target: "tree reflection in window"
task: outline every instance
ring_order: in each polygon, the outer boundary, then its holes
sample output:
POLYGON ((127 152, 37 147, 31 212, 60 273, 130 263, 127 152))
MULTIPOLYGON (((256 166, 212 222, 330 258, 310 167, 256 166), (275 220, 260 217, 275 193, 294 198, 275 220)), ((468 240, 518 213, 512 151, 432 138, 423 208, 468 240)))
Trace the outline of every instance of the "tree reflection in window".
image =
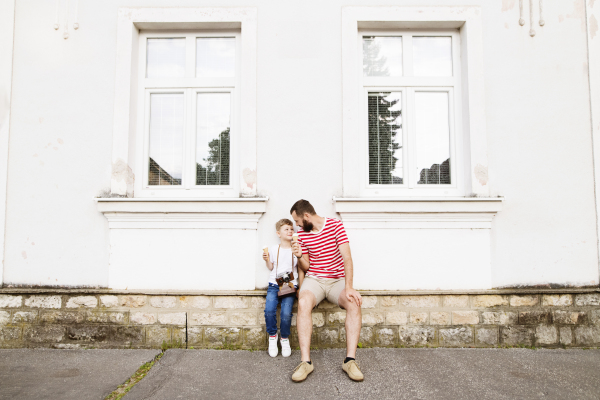
POLYGON ((196 163, 196 185, 229 185, 230 169, 230 127, 219 134, 219 137, 212 140, 209 143, 208 157, 203 159, 202 163, 196 163))

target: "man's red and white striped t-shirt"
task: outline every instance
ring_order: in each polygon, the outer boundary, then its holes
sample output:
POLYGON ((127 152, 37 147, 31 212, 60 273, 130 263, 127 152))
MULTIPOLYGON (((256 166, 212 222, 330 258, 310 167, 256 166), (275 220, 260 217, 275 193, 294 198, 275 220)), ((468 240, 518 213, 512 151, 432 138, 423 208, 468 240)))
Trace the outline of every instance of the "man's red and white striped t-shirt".
POLYGON ((298 237, 302 250, 303 254, 308 254, 310 261, 310 267, 305 275, 323 279, 339 279, 345 277, 343 258, 339 250, 341 244, 349 242, 345 230, 341 221, 336 219, 329 218, 325 218, 325 223, 321 231, 317 233, 311 232, 304 232, 300 227, 298 231, 298 237))

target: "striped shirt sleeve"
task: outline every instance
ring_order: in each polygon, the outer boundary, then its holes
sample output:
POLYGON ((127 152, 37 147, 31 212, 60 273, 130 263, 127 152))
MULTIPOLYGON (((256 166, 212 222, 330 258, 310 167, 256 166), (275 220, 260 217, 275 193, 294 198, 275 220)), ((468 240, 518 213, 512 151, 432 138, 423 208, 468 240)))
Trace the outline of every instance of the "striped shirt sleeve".
POLYGON ((348 238, 344 227, 340 220, 338 223, 336 227, 334 232, 338 246, 345 243, 349 243, 349 239, 348 238))

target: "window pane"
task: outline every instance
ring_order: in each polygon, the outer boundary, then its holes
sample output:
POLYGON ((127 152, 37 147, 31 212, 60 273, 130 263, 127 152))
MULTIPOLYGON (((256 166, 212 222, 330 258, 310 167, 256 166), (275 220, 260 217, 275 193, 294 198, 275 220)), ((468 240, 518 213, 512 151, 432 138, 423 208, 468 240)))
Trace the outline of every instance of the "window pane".
POLYGON ((185 38, 163 38, 159 39, 147 39, 147 78, 164 78, 185 77, 185 38))
POLYGON ((414 76, 452 76, 452 48, 451 37, 413 37, 413 49, 414 71, 414 76))
POLYGON ((150 94, 150 129, 149 152, 149 185, 181 185, 182 171, 184 124, 184 94, 150 94))
POLYGON ((368 94, 368 120, 369 142, 369 184, 403 184, 402 137, 402 111, 401 92, 381 92, 368 94))
POLYGON ((417 169, 420 174, 418 184, 450 184, 450 141, 449 118, 449 101, 447 92, 415 92, 416 155, 417 169))
POLYGON ((235 77, 235 38, 197 38, 196 67, 196 77, 235 77))
POLYGON ((196 132, 196 185, 229 185, 230 163, 230 93, 199 93, 197 99, 196 132))
POLYGON ((363 37, 363 70, 365 76, 402 76, 402 37, 363 37))

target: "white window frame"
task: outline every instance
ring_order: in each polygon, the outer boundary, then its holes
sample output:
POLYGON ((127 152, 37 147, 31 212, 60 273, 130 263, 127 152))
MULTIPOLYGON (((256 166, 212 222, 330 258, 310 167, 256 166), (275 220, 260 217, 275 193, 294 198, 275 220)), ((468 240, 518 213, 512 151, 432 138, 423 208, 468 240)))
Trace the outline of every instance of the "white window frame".
POLYGON ((429 30, 413 29, 411 30, 362 30, 358 32, 358 52, 359 58, 357 62, 363 94, 360 99, 362 136, 360 152, 361 156, 361 194, 365 196, 464 196, 464 186, 461 181, 463 172, 462 153, 461 117, 460 102, 461 97, 460 86, 460 36, 457 30, 429 30), (402 92, 402 142, 403 184, 369 184, 368 131, 368 110, 367 97, 369 92, 402 92), (416 167, 416 131, 414 98, 415 92, 447 92, 449 103, 449 131, 451 184, 418 185, 419 172, 416 167), (376 36, 402 37, 402 45, 403 75, 396 77, 373 77, 363 76, 363 37, 376 36), (422 77, 413 76, 413 59, 412 36, 450 37, 452 48, 452 63, 453 73, 451 77, 422 77))
MULTIPOLYGON (((257 100, 256 84, 257 76, 257 9, 253 7, 153 7, 151 8, 119 8, 117 26, 116 61, 111 182, 111 195, 116 196, 134 197, 134 188, 142 178, 137 176, 140 144, 138 138, 140 103, 144 104, 144 98, 139 98, 139 73, 140 31, 156 31, 169 32, 186 30, 191 31, 215 32, 218 36, 229 31, 239 32, 238 68, 239 72, 235 93, 238 103, 234 108, 237 130, 237 141, 236 146, 238 154, 231 157, 237 166, 230 171, 233 188, 229 193, 216 190, 190 191, 196 193, 187 195, 176 195, 176 191, 170 191, 174 200, 185 198, 224 198, 257 197, 256 160, 256 122, 257 100)), ((142 193, 136 190, 135 197, 142 198, 142 193)), ((157 195, 145 197, 151 199, 157 195)))
MULTIPOLYGON (((489 193, 483 64, 482 12, 479 6, 456 7, 436 6, 423 7, 409 6, 390 6, 374 7, 350 6, 342 8, 343 145, 343 198, 377 198, 404 199, 435 198, 488 197, 489 193), (453 40, 453 77, 368 77, 367 85, 378 89, 394 89, 437 88, 454 87, 451 102, 454 112, 450 113, 455 137, 453 154, 455 165, 452 169, 452 187, 434 187, 416 188, 396 187, 374 190, 367 185, 368 169, 365 141, 366 97, 362 66, 362 46, 361 35, 378 36, 398 36, 405 32, 420 36, 430 31, 435 36, 446 36, 448 30, 456 30, 456 47, 453 40)), ((403 72, 406 76, 412 63, 412 50, 403 40, 403 72)), ((402 119, 410 131, 411 116, 409 111, 402 119)), ((403 104, 404 111, 408 104, 403 104)))
POLYGON ((144 143, 137 150, 135 173, 136 177, 134 189, 136 197, 236 197, 238 192, 236 183, 239 179, 238 171, 239 149, 239 123, 238 119, 240 102, 237 89, 240 79, 240 32, 228 30, 208 31, 197 30, 195 31, 144 31, 140 33, 139 43, 138 98, 145 100, 138 103, 138 125, 136 143, 144 143), (154 93, 182 93, 184 97, 184 129, 182 185, 149 185, 148 180, 149 150, 149 129, 150 95, 154 93), (231 93, 229 185, 195 185, 196 115, 197 93, 231 93), (206 37, 232 37, 236 40, 235 77, 200 78, 196 77, 196 39, 206 37), (184 78, 146 78, 147 58, 147 40, 155 38, 186 38, 186 73, 184 78))

